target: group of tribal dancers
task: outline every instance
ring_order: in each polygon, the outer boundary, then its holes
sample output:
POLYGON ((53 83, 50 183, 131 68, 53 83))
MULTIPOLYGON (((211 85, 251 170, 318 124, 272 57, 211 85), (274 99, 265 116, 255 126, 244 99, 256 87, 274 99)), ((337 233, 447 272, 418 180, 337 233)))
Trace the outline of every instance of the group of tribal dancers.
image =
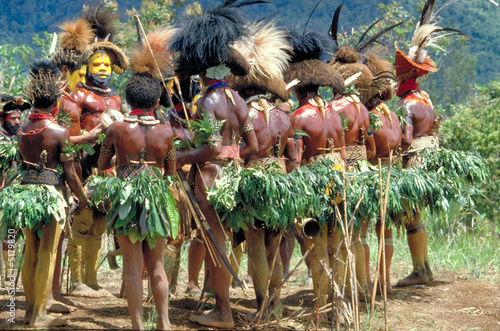
MULTIPOLYGON (((123 280, 133 329, 142 329, 143 270, 147 270, 158 314, 157 329, 171 329, 168 315, 169 285, 163 264, 165 253, 177 255, 182 241, 156 233, 141 233, 139 213, 118 229, 108 225, 118 223, 121 212, 113 220, 106 214, 110 205, 89 203, 94 190, 83 183, 91 176, 129 178, 159 174, 153 168, 159 169, 164 177, 175 176, 191 166, 188 181, 198 208, 210 227, 198 228, 198 238, 191 242, 190 267, 205 259, 208 282, 215 295, 215 309, 204 315, 192 315, 191 320, 204 326, 234 328, 229 293, 231 274, 223 259, 227 259, 226 240, 229 230, 226 219, 223 223, 208 200, 206 191, 222 176, 224 166, 262 167, 273 162, 284 174, 326 159, 347 170, 360 159, 388 165, 389 158, 410 167, 414 155, 425 148, 436 147, 438 122, 428 94, 418 88, 420 80, 437 69, 424 49, 430 36, 441 31, 431 20, 435 1, 428 0, 419 23, 414 39, 407 53, 396 48, 395 64, 385 61, 379 48, 372 46, 377 38, 359 42, 355 47, 339 47, 337 37, 340 5, 329 35, 303 27, 283 29, 270 20, 252 23, 241 8, 261 1, 226 1, 202 14, 188 18, 177 27, 167 27, 148 33, 129 57, 113 43, 115 11, 101 5, 90 6, 79 18, 61 25, 59 50, 51 58, 36 61, 30 69, 27 96, 33 108, 24 124, 19 122, 22 102, 12 101, 1 112, 2 136, 6 142, 17 139, 24 169, 20 183, 27 189, 39 185, 54 194, 64 214, 30 228, 21 226, 26 242, 22 279, 26 301, 25 322, 34 327, 65 325, 67 321, 47 316, 52 304, 79 305, 61 294, 59 282, 63 236, 69 239, 67 247, 71 274, 71 296, 99 298, 110 294, 96 282, 101 240, 106 229, 115 231, 123 258, 123 280), (193 141, 200 132, 192 132, 185 119, 201 120, 206 117, 222 125, 197 145, 187 143, 184 149, 174 148, 174 140, 193 141), (129 67, 132 74, 125 87, 125 98, 132 111, 124 116, 121 98, 108 87, 112 74, 123 74, 129 67), (405 115, 405 123, 383 103, 393 97, 394 89, 405 115), (70 151, 72 145, 92 144, 96 154, 70 151), (202 88, 195 103, 189 92, 195 75, 202 88), (54 119, 66 112, 72 124, 58 125, 54 119), (318 94, 321 87, 329 87, 332 93, 327 101, 318 94), (296 110, 289 101, 293 92, 298 104, 296 110), (218 246, 219 252, 209 254, 207 246, 218 246), (381 126, 369 122, 372 118, 380 118, 381 126), (158 237, 155 243, 147 242, 152 235, 158 237), (106 138, 97 140, 102 132, 106 138)), ((267 228, 263 222, 255 222, 242 231, 248 247, 249 264, 259 311, 267 298, 274 297, 264 310, 264 316, 279 304, 279 286, 289 263, 294 235, 287 231, 282 234, 267 228)), ((312 247, 306 261, 312 277, 315 298, 322 307, 331 299, 326 295, 329 282, 321 263, 331 267, 340 278, 343 273, 334 257, 347 258, 341 229, 332 220, 323 225, 317 238, 308 238, 295 231, 304 251, 312 247)), ((413 273, 398 282, 398 286, 425 284, 434 279, 427 256, 427 236, 420 211, 413 210, 400 223, 405 225, 413 266, 413 273)), ((357 282, 364 293, 371 287, 365 222, 362 229, 353 235, 350 248, 356 257, 357 282)), ((385 228, 387 290, 391 289, 389 276, 392 254, 392 231, 385 228)), ((189 211, 181 212, 180 219, 190 218, 188 202, 178 198, 177 207, 189 211)))

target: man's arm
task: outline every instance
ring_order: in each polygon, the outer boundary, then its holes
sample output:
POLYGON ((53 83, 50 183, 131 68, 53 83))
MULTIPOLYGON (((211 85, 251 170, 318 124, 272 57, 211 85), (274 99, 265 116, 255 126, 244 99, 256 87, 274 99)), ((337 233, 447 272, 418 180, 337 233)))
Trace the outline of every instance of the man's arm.
POLYGON ((114 143, 115 137, 114 126, 115 125, 111 124, 107 131, 105 141, 102 146, 101 149, 98 161, 98 168, 101 170, 106 170, 114 166, 116 158, 115 155, 115 148, 114 143))
MULTIPOLYGON (((65 175, 67 183, 71 190, 77 197, 79 201, 79 206, 80 210, 86 207, 90 202, 87 198, 82 185, 78 176, 75 171, 73 158, 68 158, 66 154, 62 154, 60 158, 62 162, 65 175)), ((69 132, 66 130, 65 134, 62 135, 63 139, 60 141, 61 149, 62 150, 69 144, 66 142, 70 140, 69 132)))

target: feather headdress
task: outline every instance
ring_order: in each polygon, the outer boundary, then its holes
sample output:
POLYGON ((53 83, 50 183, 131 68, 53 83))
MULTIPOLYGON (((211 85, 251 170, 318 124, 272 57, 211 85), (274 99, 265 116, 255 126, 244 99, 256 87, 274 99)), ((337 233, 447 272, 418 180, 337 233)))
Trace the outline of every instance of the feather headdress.
MULTIPOLYGON (((374 22, 364 31, 354 47, 344 46, 337 50, 334 56, 329 60, 329 64, 338 70, 345 79, 353 76, 359 74, 356 80, 351 80, 360 94, 360 98, 363 103, 367 102, 371 97, 379 93, 383 90, 385 95, 393 90, 391 84, 387 84, 387 76, 391 74, 392 65, 381 57, 379 49, 373 46, 385 34, 404 22, 396 23, 377 32, 370 37, 366 38, 372 30, 383 18, 379 18, 374 22), (370 55, 368 60, 368 55, 363 55, 363 51, 370 55)), ((341 4, 336 8, 329 31, 330 36, 338 47, 337 40, 337 36, 341 4)))
POLYGON ((181 78, 185 78, 205 72, 208 68, 224 64, 229 68, 234 75, 247 75, 249 68, 248 62, 231 46, 249 33, 246 26, 249 20, 239 8, 252 4, 267 3, 267 1, 257 0, 226 0, 221 4, 208 10, 204 14, 189 18, 184 24, 174 35, 169 46, 172 52, 177 52, 175 63, 177 75, 181 78))
POLYGON ((66 65, 71 72, 79 68, 88 61, 88 47, 94 39, 94 33, 89 23, 84 18, 78 18, 78 19, 65 22, 58 27, 63 31, 60 35, 60 50, 53 56, 53 60, 60 69, 66 65))
POLYGON ((100 50, 106 51, 111 57, 113 71, 117 74, 122 74, 127 68, 129 64, 127 57, 123 51, 117 46, 111 42, 115 36, 119 20, 119 16, 115 8, 108 6, 106 6, 102 3, 98 3, 87 8, 87 10, 82 14, 85 19, 91 26, 94 32, 95 38, 95 42, 89 46, 89 52, 92 54, 100 50))
POLYGON ((250 25, 250 35, 235 43, 234 47, 243 57, 249 61, 250 67, 248 75, 244 76, 236 76, 230 73, 227 77, 228 84, 235 90, 254 88, 268 92, 285 101, 289 98, 286 88, 286 84, 283 79, 283 73, 287 68, 290 55, 292 49, 288 41, 288 36, 285 31, 277 27, 272 23, 257 22, 250 25))
POLYGON ((458 0, 450 0, 433 14, 433 10, 435 5, 436 0, 427 0, 422 11, 421 17, 416 27, 408 54, 406 55, 396 47, 396 55, 395 59, 396 75, 399 81, 403 81, 408 79, 421 77, 437 70, 435 63, 427 56, 427 51, 424 47, 431 46, 439 47, 435 42, 447 36, 462 34, 459 30, 448 28, 444 28, 437 25, 435 21, 438 14, 445 8, 458 0))
POLYGON ((328 86, 333 88, 335 92, 340 93, 344 90, 344 81, 341 75, 333 68, 320 60, 329 56, 326 52, 334 46, 332 39, 328 35, 315 31, 302 28, 298 26, 292 26, 288 28, 288 32, 293 52, 291 62, 285 73, 285 81, 290 82, 296 79, 300 82, 293 88, 301 89, 307 86, 328 86))
POLYGON ((45 108, 49 107, 57 101, 61 94, 63 85, 60 78, 60 73, 58 67, 50 59, 42 59, 36 61, 30 68, 29 74, 28 78, 29 82, 25 89, 25 94, 35 108, 45 108))

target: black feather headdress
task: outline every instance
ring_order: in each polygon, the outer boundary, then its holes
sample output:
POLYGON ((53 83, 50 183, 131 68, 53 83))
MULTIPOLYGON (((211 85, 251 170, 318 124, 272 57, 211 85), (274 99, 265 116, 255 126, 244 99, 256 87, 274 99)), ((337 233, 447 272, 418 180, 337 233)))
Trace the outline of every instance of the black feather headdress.
POLYGON ((82 15, 85 20, 90 24, 93 30, 95 35, 96 41, 100 41, 104 40, 108 41, 112 41, 116 33, 117 29, 117 24, 119 20, 119 15, 115 8, 108 6, 101 2, 86 7, 82 15))
POLYGON ((60 72, 56 64, 54 64, 50 59, 39 59, 30 67, 29 76, 29 82, 25 89, 25 93, 28 98, 35 108, 45 108, 49 107, 57 101, 61 94, 62 90, 62 86, 60 78, 60 72))
POLYGON ((333 40, 327 35, 317 31, 308 29, 298 26, 289 26, 287 31, 290 37, 290 41, 293 51, 291 63, 313 59, 322 60, 327 58, 328 54, 327 52, 335 47, 333 40))
POLYGON ((208 68, 224 64, 229 67, 234 75, 244 75, 248 73, 248 64, 242 56, 231 47, 235 42, 241 38, 247 35, 247 30, 246 25, 249 21, 245 14, 238 8, 252 4, 267 3, 267 1, 257 0, 226 0, 221 4, 207 11, 201 15, 190 18, 184 24, 174 35, 169 46, 171 51, 177 53, 175 63, 176 69, 176 73, 180 78, 184 78, 204 72, 208 68))

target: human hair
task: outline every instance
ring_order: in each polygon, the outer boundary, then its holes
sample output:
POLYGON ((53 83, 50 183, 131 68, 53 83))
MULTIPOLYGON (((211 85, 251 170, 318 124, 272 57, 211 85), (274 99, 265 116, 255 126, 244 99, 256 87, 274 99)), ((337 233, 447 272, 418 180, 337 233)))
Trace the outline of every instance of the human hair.
POLYGON ((161 86, 159 80, 148 75, 133 75, 128 81, 126 85, 125 91, 126 101, 133 109, 138 109, 149 108, 153 107, 161 96, 161 86))

